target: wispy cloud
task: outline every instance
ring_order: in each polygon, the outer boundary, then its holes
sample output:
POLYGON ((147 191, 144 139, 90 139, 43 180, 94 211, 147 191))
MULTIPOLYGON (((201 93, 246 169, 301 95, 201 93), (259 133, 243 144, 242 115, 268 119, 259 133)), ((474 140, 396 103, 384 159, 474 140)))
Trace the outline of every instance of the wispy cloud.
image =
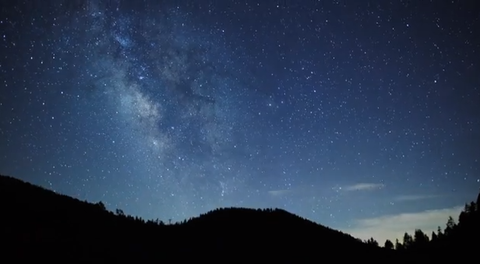
POLYGON ((369 191, 381 189, 385 187, 385 185, 384 184, 370 183, 360 183, 358 184, 352 185, 341 188, 341 190, 350 191, 369 191))
POLYGON ((403 202, 404 201, 415 201, 429 199, 440 197, 439 195, 402 195, 394 198, 395 201, 403 202))
POLYGON ((356 237, 363 239, 368 239, 372 237, 377 240, 382 245, 387 238, 394 242, 397 238, 402 242, 405 231, 413 235, 414 229, 420 229, 428 235, 437 230, 438 226, 444 228, 449 216, 457 218, 464 206, 456 206, 458 207, 448 208, 411 213, 402 213, 394 215, 387 215, 374 218, 360 219, 355 221, 354 227, 342 230, 356 237))
POLYGON ((272 196, 282 196, 288 194, 292 192, 292 190, 271 190, 267 192, 272 196))

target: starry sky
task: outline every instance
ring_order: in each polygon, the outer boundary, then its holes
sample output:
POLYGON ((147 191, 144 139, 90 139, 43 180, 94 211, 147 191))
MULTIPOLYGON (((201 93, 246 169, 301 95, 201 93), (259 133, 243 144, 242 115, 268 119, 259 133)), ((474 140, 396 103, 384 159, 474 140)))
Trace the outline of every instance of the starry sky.
POLYGON ((463 204, 475 198, 480 186, 480 65, 480 9, 477 1, 352 1, 252 1, 119 1, 70 0, 28 1, 2 1, 0 21, 0 172, 90 202, 103 201, 110 210, 121 208, 127 213, 145 218, 179 221, 219 207, 279 207, 322 224, 362 237, 389 238, 418 227, 429 230, 445 223, 449 214, 456 213, 463 204))

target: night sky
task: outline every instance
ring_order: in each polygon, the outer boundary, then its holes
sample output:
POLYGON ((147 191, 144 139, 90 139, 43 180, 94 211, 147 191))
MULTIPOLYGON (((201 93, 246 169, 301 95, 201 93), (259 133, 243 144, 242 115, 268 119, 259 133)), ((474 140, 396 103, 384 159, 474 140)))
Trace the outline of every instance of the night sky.
POLYGON ((480 10, 478 1, 348 1, 97 1, 91 0, 33 1, 2 1, 0 20, 0 172, 88 202, 103 201, 109 210, 122 209, 127 213, 149 219, 180 221, 219 207, 279 207, 322 224, 365 238, 393 238, 418 227, 428 231, 446 223, 448 215, 456 216, 464 203, 475 199, 480 187, 480 10))

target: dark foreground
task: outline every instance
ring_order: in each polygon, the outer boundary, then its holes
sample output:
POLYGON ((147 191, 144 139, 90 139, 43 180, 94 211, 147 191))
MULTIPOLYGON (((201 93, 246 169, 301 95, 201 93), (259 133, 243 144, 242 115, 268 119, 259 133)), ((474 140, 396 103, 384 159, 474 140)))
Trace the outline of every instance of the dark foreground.
POLYGON ((0 235, 2 247, 0 257, 2 263, 19 263, 23 261, 43 261, 51 263, 109 263, 130 261, 137 263, 177 263, 183 261, 206 261, 213 263, 322 263, 348 261, 378 263, 432 263, 442 261, 448 258, 452 261, 475 261, 476 252, 479 248, 479 211, 476 203, 470 203, 460 217, 459 223, 450 223, 443 233, 434 234, 434 239, 420 239, 416 235, 412 241, 407 240, 402 244, 397 244, 397 250, 379 247, 374 243, 366 243, 345 234, 312 222, 279 209, 258 210, 239 208, 219 209, 178 224, 167 225, 159 221, 146 221, 142 219, 124 215, 121 209, 114 213, 107 211, 102 203, 92 204, 53 192, 10 177, 0 176, 0 235))

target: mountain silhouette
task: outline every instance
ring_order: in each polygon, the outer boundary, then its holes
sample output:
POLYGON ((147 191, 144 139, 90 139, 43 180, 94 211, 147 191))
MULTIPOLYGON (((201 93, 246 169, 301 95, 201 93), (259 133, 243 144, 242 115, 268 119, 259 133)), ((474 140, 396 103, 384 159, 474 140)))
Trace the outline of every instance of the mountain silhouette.
MULTIPOLYGON (((408 260, 409 263, 428 263, 435 250, 440 249, 432 242, 419 254, 420 239, 413 240, 416 250, 407 250, 382 248, 373 240, 366 243, 349 235, 318 224, 280 209, 220 208, 179 223, 166 224, 158 220, 146 220, 124 214, 119 208, 114 212, 108 211, 102 202, 89 203, 36 186, 8 176, 0 176, 0 236, 3 242, 1 258, 10 260, 15 263, 25 261, 47 261, 51 263, 108 263, 132 261, 136 263, 203 261, 213 263, 317 263, 337 261, 367 261, 377 263, 402 263, 408 260)), ((461 238, 462 232, 470 234, 473 229, 465 224, 458 227, 450 223, 451 228, 448 232, 454 234, 456 239, 461 238)), ((471 225, 478 226, 474 218, 464 211, 462 221, 471 225)), ((446 240, 440 244, 445 249, 449 245, 446 240)), ((472 243, 464 243, 466 247, 472 243)))

